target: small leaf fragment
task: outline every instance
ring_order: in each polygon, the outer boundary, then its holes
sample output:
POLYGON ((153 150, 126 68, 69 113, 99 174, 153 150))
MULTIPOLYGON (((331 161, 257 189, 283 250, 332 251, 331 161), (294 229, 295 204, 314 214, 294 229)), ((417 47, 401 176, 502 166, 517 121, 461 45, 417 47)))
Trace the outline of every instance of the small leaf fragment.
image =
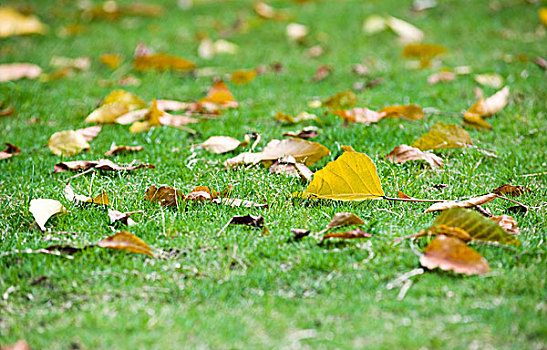
POLYGON ((426 211, 426 213, 436 211, 441 211, 453 208, 468 208, 487 203, 495 199, 498 196, 494 193, 490 193, 485 195, 471 198, 466 200, 460 201, 446 201, 435 203, 429 207, 426 211))
POLYGON ((1 151, 0 152, 0 160, 2 160, 10 158, 21 153, 21 149, 18 147, 10 143, 4 143, 8 146, 5 150, 1 151))
POLYGON ((335 238, 344 239, 351 239, 368 238, 372 237, 372 234, 366 232, 360 229, 355 229, 350 231, 342 232, 328 233, 321 237, 321 244, 324 240, 329 239, 335 238))
POLYGON ((120 231, 100 241, 97 245, 102 248, 109 248, 128 251, 148 255, 153 256, 152 249, 142 240, 138 237, 133 234, 126 231, 120 231))
POLYGON ((66 212, 66 210, 62 204, 59 201, 51 199, 34 199, 30 201, 30 206, 29 210, 35 218, 36 222, 42 231, 45 231, 45 224, 52 216, 66 212))
POLYGON ((111 224, 113 224, 117 222, 119 222, 127 226, 132 226, 136 225, 136 222, 132 219, 130 217, 128 213, 123 213, 119 211, 110 209, 108 209, 108 216, 110 220, 111 224))

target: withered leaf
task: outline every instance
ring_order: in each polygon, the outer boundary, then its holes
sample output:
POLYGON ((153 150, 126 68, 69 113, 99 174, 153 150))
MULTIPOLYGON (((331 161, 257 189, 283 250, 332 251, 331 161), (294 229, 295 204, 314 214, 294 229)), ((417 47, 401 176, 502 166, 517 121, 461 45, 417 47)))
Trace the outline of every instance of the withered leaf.
POLYGON ((83 136, 86 141, 91 141, 96 137, 97 137, 100 132, 102 128, 101 126, 91 126, 93 127, 84 128, 76 130, 75 131, 83 136))
POLYGON ((291 228, 290 231, 295 235, 288 240, 294 242, 299 241, 310 234, 310 230, 304 229, 297 229, 291 228))
POLYGON ((206 97, 201 100, 201 102, 211 103, 220 107, 227 108, 237 108, 238 104, 228 87, 222 80, 218 80, 211 88, 206 97))
POLYGON ((495 188, 492 192, 498 195, 509 195, 513 197, 518 197, 526 193, 532 193, 531 189, 521 185, 506 185, 508 184, 495 188))
POLYGON ((4 82, 18 80, 24 78, 30 79, 34 79, 40 76, 42 69, 38 66, 34 64, 26 63, 11 63, 7 64, 0 64, 0 82, 4 82))
POLYGON ((512 217, 507 215, 500 215, 502 216, 498 216, 490 217, 489 219, 497 223, 502 229, 508 233, 516 235, 520 235, 520 231, 518 228, 518 224, 516 220, 512 217))
POLYGON ((35 218, 36 222, 42 231, 45 231, 45 224, 52 216, 66 212, 66 210, 62 204, 59 201, 51 199, 34 199, 30 201, 30 206, 29 210, 35 218))
POLYGON ((330 112, 342 118, 347 121, 359 123, 367 123, 365 124, 377 122, 387 116, 386 114, 373 111, 367 108, 360 108, 356 107, 348 110, 334 110, 330 112))
POLYGON ((133 234, 126 231, 120 231, 100 241, 97 245, 102 248, 109 248, 128 251, 153 256, 152 249, 142 240, 138 237, 133 234))
POLYGON ((385 117, 398 117, 413 120, 420 120, 424 118, 424 114, 423 109, 419 106, 412 104, 408 105, 400 105, 390 106, 382 108, 379 112, 381 114, 385 114, 385 117))
POLYGON ((498 196, 494 193, 490 193, 485 195, 477 197, 470 198, 466 200, 460 201, 446 201, 435 203, 429 207, 426 211, 426 213, 436 211, 441 211, 453 208, 468 208, 487 203, 495 199, 498 196))
POLYGON ((326 78, 334 71, 333 67, 329 65, 322 65, 317 68, 317 69, 313 77, 313 81, 318 82, 325 79, 326 78))
POLYGON ((396 146, 389 154, 384 157, 388 159, 392 162, 399 163, 403 163, 408 161, 419 160, 423 160, 427 162, 431 167, 443 167, 444 165, 443 160, 439 157, 432 153, 422 152, 420 149, 406 145, 396 146))
POLYGON ((312 181, 306 190, 302 193, 296 193, 295 196, 305 198, 314 198, 349 201, 359 201, 383 198, 384 194, 377 172, 376 167, 370 158, 365 153, 351 152, 345 152, 337 159, 327 164, 327 166, 315 173, 312 181))
POLYGON ((43 34, 46 32, 47 28, 37 17, 24 15, 9 7, 0 7, 0 37, 7 37, 15 35, 38 34, 43 34))
POLYGON ((324 240, 329 239, 335 238, 344 239, 349 239, 368 238, 372 237, 372 234, 366 232, 360 229, 355 229, 350 231, 342 232, 328 233, 321 237, 321 244, 324 240))
POLYGON ((95 204, 105 205, 109 205, 109 199, 107 193, 104 191, 98 196, 95 198, 93 198, 81 195, 75 193, 71 185, 67 183, 64 189, 65 198, 69 201, 74 202, 90 203, 95 204))
POLYGON ((435 73, 431 75, 427 78, 427 82, 430 84, 435 84, 445 82, 449 82, 455 80, 457 75, 455 74, 456 73, 443 71, 444 72, 435 73))
POLYGON ((82 133, 77 132, 73 130, 64 130, 66 131, 55 132, 50 138, 47 145, 51 151, 53 153, 59 156, 72 156, 78 154, 83 150, 91 148, 85 137, 82 133))
POLYGON ((185 196, 178 190, 173 187, 167 186, 162 186, 158 188, 153 185, 145 192, 146 199, 152 202, 158 202, 164 206, 178 206, 181 201, 185 199, 185 196))
POLYGON ((130 132, 135 133, 147 131, 153 127, 162 125, 160 120, 166 113, 157 108, 157 103, 155 99, 153 99, 152 104, 150 108, 144 115, 144 121, 142 122, 136 121, 130 128, 130 132))
POLYGON ((21 149, 18 147, 10 143, 4 143, 8 146, 5 150, 1 151, 0 152, 0 160, 7 159, 12 157, 21 153, 21 149))
POLYGON ((299 163, 292 156, 288 156, 277 160, 270 167, 270 172, 292 176, 300 177, 302 179, 306 181, 310 181, 313 177, 313 173, 305 164, 299 163))
POLYGON ((144 148, 141 146, 116 146, 114 142, 111 146, 110 150, 105 153, 104 155, 108 157, 111 156, 115 155, 119 153, 128 152, 137 152, 142 150, 144 148))
POLYGON ((486 99, 482 98, 478 101, 466 112, 466 116, 475 116, 483 118, 490 116, 498 112, 504 108, 507 104, 509 95, 509 87, 507 86, 502 89, 486 99))
POLYGON ((102 63, 108 67, 113 70, 117 68, 120 64, 122 60, 122 59, 121 55, 117 54, 102 54, 99 59, 102 63))
POLYGON ((252 81, 256 78, 257 74, 256 70, 252 69, 250 70, 239 70, 232 73, 231 78, 231 82, 235 84, 244 84, 248 83, 252 81))
POLYGON ((478 115, 466 113, 463 120, 463 125, 466 126, 474 128, 478 130, 482 130, 485 129, 489 130, 493 129, 492 126, 481 117, 478 116, 478 115))
POLYGON ((115 210, 108 209, 108 214, 111 224, 113 224, 117 222, 119 222, 127 226, 133 226, 137 223, 132 219, 131 220, 129 213, 123 213, 119 211, 115 210))
POLYGON ((88 123, 112 123, 116 122, 117 118, 126 114, 130 112, 130 108, 125 104, 117 102, 107 104, 103 105, 93 111, 86 117, 85 121, 88 123))
POLYGON ((426 248, 423 255, 420 258, 421 265, 429 269, 439 268, 443 270, 450 270, 459 273, 464 273, 468 275, 483 274, 490 270, 488 263, 482 256, 471 248, 467 246, 464 242, 457 238, 443 235, 439 235, 426 248))
POLYGON ((232 151, 239 147, 244 147, 250 143, 248 142, 241 142, 233 137, 225 136, 212 136, 204 142, 196 145, 216 154, 220 154, 232 151))
POLYGON ((141 55, 134 57, 134 69, 138 71, 156 70, 161 71, 167 70, 180 71, 190 71, 196 68, 194 63, 188 60, 179 57, 161 53, 157 54, 141 55))
POLYGON ((61 162, 54 166, 54 173, 64 172, 69 170, 74 171, 83 171, 88 169, 93 168, 100 170, 111 171, 130 171, 142 168, 154 168, 154 165, 150 164, 142 164, 136 165, 122 166, 118 165, 107 159, 102 159, 97 161, 85 161, 81 160, 77 161, 61 162))
POLYGON ((14 106, 10 106, 4 109, 1 109, 2 108, 5 106, 4 102, 2 102, 1 104, 0 102, 0 117, 5 117, 10 116, 17 112, 17 111, 14 106))
POLYGON ((259 216, 246 215, 244 216, 234 216, 230 219, 229 223, 235 225, 241 225, 250 226, 254 227, 261 228, 264 226, 264 219, 261 215, 259 216))
POLYGON ((314 129, 306 128, 297 133, 295 132, 290 131, 283 134, 282 136, 287 137, 292 137, 296 138, 309 139, 314 138, 318 136, 318 133, 314 127, 314 129))
POLYGON ((452 148, 465 147, 473 144, 469 135, 466 131, 456 124, 444 124, 438 123, 430 128, 429 132, 423 135, 410 146, 415 147, 423 151, 447 148, 452 148))
POLYGON ((344 212, 340 212, 342 213, 336 213, 331 220, 326 226, 327 229, 343 226, 356 225, 362 225, 365 223, 364 222, 361 218, 356 215, 352 213, 344 212))
POLYGON ((429 66, 431 59, 446 52, 446 48, 442 46, 433 44, 409 44, 404 47, 403 52, 403 57, 410 58, 419 59, 421 67, 425 67, 429 66))
POLYGON ((322 104, 322 105, 331 109, 343 109, 351 107, 357 103, 357 96, 350 90, 346 90, 337 93, 326 100, 322 104))

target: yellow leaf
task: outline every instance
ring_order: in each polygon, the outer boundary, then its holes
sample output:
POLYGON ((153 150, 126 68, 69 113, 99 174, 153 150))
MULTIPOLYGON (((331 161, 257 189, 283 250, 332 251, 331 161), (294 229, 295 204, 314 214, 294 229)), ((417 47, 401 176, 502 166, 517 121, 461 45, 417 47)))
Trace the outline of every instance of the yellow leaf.
POLYGON ((109 248, 128 251, 153 256, 152 249, 143 241, 139 238, 133 234, 125 231, 121 231, 100 241, 98 244, 99 247, 104 248, 109 248))
POLYGON ((464 273, 468 275, 483 274, 490 270, 488 263, 484 257, 466 245, 464 242, 457 238, 443 235, 439 235, 426 248, 423 255, 420 258, 421 265, 429 269, 439 268, 443 270, 450 270, 459 273, 464 273))
POLYGON ((201 100, 201 102, 207 102, 212 103, 219 106, 227 108, 237 108, 238 104, 228 87, 222 80, 218 80, 212 87, 206 97, 201 100))
POLYGON ((385 114, 385 117, 399 117, 414 120, 420 120, 424 118, 423 109, 419 106, 412 104, 408 105, 400 105, 390 106, 382 108, 379 112, 381 114, 385 114))
POLYGON ((456 124, 446 124, 436 123, 429 131, 429 132, 423 135, 410 146, 415 147, 423 151, 448 148, 454 148, 465 147, 473 144, 469 135, 466 131, 456 124))
POLYGON ((544 26, 547 26, 547 7, 543 7, 539 9, 538 14, 540 21, 544 26))
POLYGON ((115 54, 102 54, 99 59, 102 63, 108 67, 113 70, 117 68, 120 64, 122 59, 121 55, 115 54))
POLYGON ((51 151, 53 153, 59 156, 72 156, 77 154, 86 149, 90 149, 90 146, 83 135, 73 130, 67 130, 65 131, 57 132, 52 135, 47 144, 51 151))
POLYGON ((245 84, 250 82, 255 79, 256 75, 257 75, 256 70, 252 69, 253 70, 239 70, 232 73, 231 78, 232 83, 239 84, 245 84))
POLYGON ((480 116, 473 114, 466 113, 463 120, 463 124, 464 126, 468 126, 474 128, 478 130, 484 130, 482 129, 492 130, 492 126, 482 118, 480 116))
POLYGON ((35 218, 36 222, 42 231, 45 231, 45 225, 48 220, 53 216, 62 213, 66 212, 66 210, 60 202, 56 200, 48 199, 33 199, 30 203, 30 208, 29 210, 35 218))
POLYGON ((337 93, 326 100, 321 104, 331 109, 342 108, 349 108, 357 103, 357 96, 353 92, 349 90, 345 90, 337 93))
POLYGON ((138 121, 133 124, 130 128, 130 133, 137 133, 147 131, 153 127, 162 125, 160 118, 164 116, 165 112, 162 111, 157 108, 157 102, 153 98, 152 105, 149 109, 144 116, 144 121, 142 122, 138 121))
POLYGON ((6 37, 15 35, 36 34, 44 34, 47 28, 36 16, 26 16, 18 12, 11 8, 5 7, 0 7, 0 37, 6 37))
POLYGON ((397 18, 390 16, 388 16, 386 20, 386 25, 399 36, 401 42, 405 43, 418 42, 423 40, 424 35, 422 31, 413 25, 407 22, 397 18))
POLYGON ((483 117, 487 117, 492 115, 498 112, 504 108, 507 104, 509 95, 509 87, 507 86, 502 89, 491 96, 485 99, 482 98, 478 101, 466 112, 466 116, 470 117, 471 116, 483 117))
POLYGON ((119 103, 123 104, 127 106, 129 110, 134 110, 148 107, 147 103, 134 94, 124 90, 115 90, 109 94, 102 100, 101 105, 105 105, 113 103, 119 103))
POLYGON ((116 103, 112 103, 103 105, 96 109, 87 116, 85 120, 86 123, 114 123, 117 118, 129 112, 130 110, 128 106, 122 103, 114 102, 116 103))
POLYGON ((0 82, 4 82, 22 79, 22 78, 33 79, 37 78, 41 74, 42 70, 40 67, 34 64, 26 63, 11 63, 7 64, 0 64, 0 82))
POLYGON ((403 52, 403 57, 407 58, 426 59, 430 59, 446 52, 446 48, 442 46, 433 44, 409 44, 404 47, 403 52))
POLYGON ((370 158, 365 153, 351 152, 345 152, 337 160, 328 163, 326 167, 316 172, 311 183, 305 191, 297 196, 304 198, 316 198, 349 201, 359 201, 383 198, 384 194, 377 172, 376 167, 370 158))
POLYGON ((167 54, 159 53, 161 54, 157 54, 143 55, 135 57, 134 62, 134 69, 138 71, 155 70, 163 71, 164 70, 185 71, 189 71, 195 69, 195 64, 192 62, 181 58, 176 56, 172 56, 167 54))

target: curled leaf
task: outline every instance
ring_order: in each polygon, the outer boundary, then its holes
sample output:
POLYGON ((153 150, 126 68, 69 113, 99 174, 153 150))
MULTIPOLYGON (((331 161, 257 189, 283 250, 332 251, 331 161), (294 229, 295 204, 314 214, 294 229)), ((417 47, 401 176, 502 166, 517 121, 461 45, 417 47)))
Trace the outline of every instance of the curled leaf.
POLYGON ((443 160, 439 157, 432 153, 422 152, 420 149, 406 145, 401 145, 396 147, 389 153, 384 157, 388 159, 392 162, 397 163, 402 163, 415 160, 423 160, 427 162, 431 167, 443 167, 444 165, 443 160))
POLYGON ((473 114, 470 114, 466 113, 463 120, 463 125, 466 126, 474 128, 478 130, 484 130, 482 129, 492 130, 492 126, 481 117, 477 115, 473 114))
POLYGON ((502 89, 486 99, 482 98, 478 101, 466 112, 465 116, 475 116, 483 118, 490 116, 498 112, 504 108, 507 104, 509 95, 509 87, 507 86, 502 89))
POLYGON ((102 248, 109 248, 128 251, 153 256, 152 249, 142 240, 138 237, 131 233, 124 231, 120 231, 115 234, 108 237, 100 241, 97 245, 102 248))
POLYGON ((30 206, 29 210, 35 218, 36 222, 42 231, 45 231, 45 224, 52 216, 67 212, 62 204, 59 201, 51 199, 34 199, 30 201, 30 206))
POLYGON ((453 208, 468 208, 487 203, 495 199, 498 196, 494 193, 490 193, 485 195, 471 198, 466 200, 460 201, 445 201, 436 203, 430 206, 425 212, 441 211, 453 208))
POLYGON ((0 160, 2 160, 10 158, 21 153, 21 149, 18 147, 10 143, 6 143, 7 147, 8 146, 6 150, 0 151, 0 160))

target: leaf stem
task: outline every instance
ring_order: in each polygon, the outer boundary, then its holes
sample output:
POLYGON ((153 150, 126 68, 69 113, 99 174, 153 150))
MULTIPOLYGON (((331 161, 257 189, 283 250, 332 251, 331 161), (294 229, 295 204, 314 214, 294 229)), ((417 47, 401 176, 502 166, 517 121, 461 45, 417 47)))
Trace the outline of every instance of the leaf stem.
POLYGON ((517 201, 503 196, 497 195, 498 198, 512 202, 522 207, 527 208, 528 208, 527 206, 517 201))
POLYGON ((396 198, 384 196, 381 197, 384 199, 394 201, 414 202, 419 202, 432 203, 443 202, 447 200, 431 200, 427 199, 407 198, 396 198))

